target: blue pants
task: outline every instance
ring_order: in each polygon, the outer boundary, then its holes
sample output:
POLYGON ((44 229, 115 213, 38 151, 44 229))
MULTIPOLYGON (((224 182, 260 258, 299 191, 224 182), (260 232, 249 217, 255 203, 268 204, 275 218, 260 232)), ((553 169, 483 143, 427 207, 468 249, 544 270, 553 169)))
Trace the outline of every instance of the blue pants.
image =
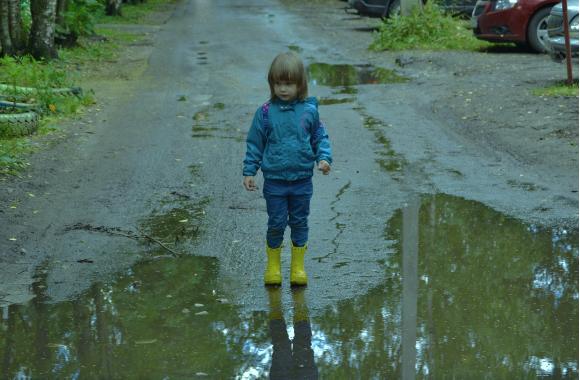
POLYGON ((312 177, 295 181, 272 180, 266 179, 264 183, 263 192, 266 202, 268 217, 267 243, 270 248, 279 248, 283 242, 284 232, 288 224, 291 229, 291 240, 295 246, 304 246, 308 240, 308 219, 310 208, 310 202, 313 192, 312 177))

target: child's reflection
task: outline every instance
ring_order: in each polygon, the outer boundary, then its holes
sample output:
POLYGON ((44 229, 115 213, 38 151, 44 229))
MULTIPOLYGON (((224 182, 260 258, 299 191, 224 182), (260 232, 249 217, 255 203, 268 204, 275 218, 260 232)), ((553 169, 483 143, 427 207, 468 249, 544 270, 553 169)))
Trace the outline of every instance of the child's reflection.
POLYGON ((292 290, 292 294, 294 309, 294 339, 290 341, 287 331, 286 324, 283 315, 281 303, 281 287, 271 288, 267 288, 269 296, 270 314, 270 331, 273 347, 272 363, 270 371, 270 379, 318 379, 318 373, 314 360, 314 356, 311 344, 312 333, 308 315, 308 311, 304 296, 305 288, 297 288, 292 290))

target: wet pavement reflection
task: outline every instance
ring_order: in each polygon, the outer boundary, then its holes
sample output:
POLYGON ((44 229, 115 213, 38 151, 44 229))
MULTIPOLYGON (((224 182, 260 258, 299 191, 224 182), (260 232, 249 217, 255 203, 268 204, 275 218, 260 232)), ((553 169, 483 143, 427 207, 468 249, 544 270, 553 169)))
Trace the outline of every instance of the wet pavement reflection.
POLYGON ((158 259, 141 262, 113 280, 97 283, 75 300, 53 304, 46 294, 46 270, 39 270, 34 287, 36 298, 28 304, 3 307, 0 323, 0 378, 64 379, 101 378, 145 379, 226 378, 289 378, 293 372, 299 378, 459 378, 578 378, 578 233, 564 228, 542 228, 510 218, 474 201, 442 194, 417 196, 385 221, 385 282, 361 297, 337 302, 331 307, 309 312, 308 300, 317 297, 308 288, 295 291, 285 288, 263 289, 263 297, 269 301, 270 309, 251 313, 238 308, 232 296, 221 293, 217 259, 192 256, 172 258, 160 254, 158 259), (293 301, 281 302, 285 297, 293 301))

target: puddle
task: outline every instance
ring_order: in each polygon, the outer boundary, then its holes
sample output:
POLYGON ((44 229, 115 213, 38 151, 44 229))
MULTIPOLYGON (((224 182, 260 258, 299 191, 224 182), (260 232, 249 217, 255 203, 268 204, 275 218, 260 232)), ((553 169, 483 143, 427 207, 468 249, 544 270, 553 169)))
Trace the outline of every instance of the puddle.
POLYGON ((205 209, 209 203, 210 199, 206 198, 199 199, 194 201, 190 199, 188 195, 181 195, 161 202, 160 207, 152 212, 152 215, 142 220, 140 224, 140 230, 144 231, 147 235, 159 240, 165 244, 176 244, 193 241, 199 236, 201 225, 205 215, 205 209))
POLYGON ((407 82, 409 79, 396 74, 393 70, 386 69, 369 65, 350 65, 342 64, 336 65, 324 63, 314 63, 307 66, 307 71, 310 83, 313 85, 318 85, 334 87, 342 86, 347 87, 358 85, 371 84, 379 84, 400 83, 407 82))
POLYGON ((332 105, 339 104, 352 103, 356 100, 353 98, 319 98, 318 101, 319 105, 332 105))
POLYGON ((296 45, 289 45, 287 46, 289 50, 297 53, 301 53, 303 50, 302 48, 296 45))
MULTIPOLYGON (((365 116, 363 124, 364 127, 374 132, 376 141, 382 148, 376 151, 376 152, 379 157, 375 160, 383 170, 390 173, 401 173, 406 164, 406 160, 392 149, 390 140, 385 136, 384 129, 389 127, 379 120, 369 116, 365 116)), ((393 177, 397 181, 400 177, 393 177)))
POLYGON ((195 138, 209 139, 213 138, 220 139, 228 139, 240 142, 245 141, 246 136, 242 133, 240 128, 232 125, 231 121, 222 118, 221 110, 225 109, 226 105, 223 103, 219 102, 212 105, 211 109, 218 111, 211 115, 209 106, 197 112, 193 115, 192 137, 195 138))
POLYGON ((336 94, 344 94, 353 95, 358 93, 358 89, 356 87, 352 87, 347 86, 333 93, 336 94))
MULTIPOLYGON (((309 317, 307 300, 317 294, 300 292, 289 294, 292 300, 291 320, 285 320, 280 298, 288 289, 258 292, 271 306, 265 312, 243 313, 220 290, 217 258, 186 256, 141 262, 111 281, 98 283, 75 300, 53 304, 45 293, 45 270, 40 268, 33 289, 37 297, 28 304, 3 307, 0 322, 0 351, 3 378, 159 378, 262 378, 295 366, 306 376, 334 379, 353 378, 479 379, 484 378, 578 378, 578 232, 563 228, 545 229, 513 219, 476 202, 441 194, 421 196, 384 222, 385 255, 382 264, 387 280, 363 296, 340 302, 309 317)), ((348 261, 339 261, 337 267, 349 266, 348 261)))

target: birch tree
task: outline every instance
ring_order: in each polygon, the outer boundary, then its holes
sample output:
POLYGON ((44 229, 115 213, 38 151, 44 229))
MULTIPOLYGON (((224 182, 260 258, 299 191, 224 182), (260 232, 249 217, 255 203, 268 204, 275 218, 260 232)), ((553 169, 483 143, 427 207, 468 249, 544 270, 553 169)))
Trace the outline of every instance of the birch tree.
POLYGON ((54 37, 55 35, 55 24, 57 0, 31 0, 31 10, 32 22, 30 34, 29 47, 30 52, 36 59, 50 59, 57 58, 58 54, 55 45, 54 37))

